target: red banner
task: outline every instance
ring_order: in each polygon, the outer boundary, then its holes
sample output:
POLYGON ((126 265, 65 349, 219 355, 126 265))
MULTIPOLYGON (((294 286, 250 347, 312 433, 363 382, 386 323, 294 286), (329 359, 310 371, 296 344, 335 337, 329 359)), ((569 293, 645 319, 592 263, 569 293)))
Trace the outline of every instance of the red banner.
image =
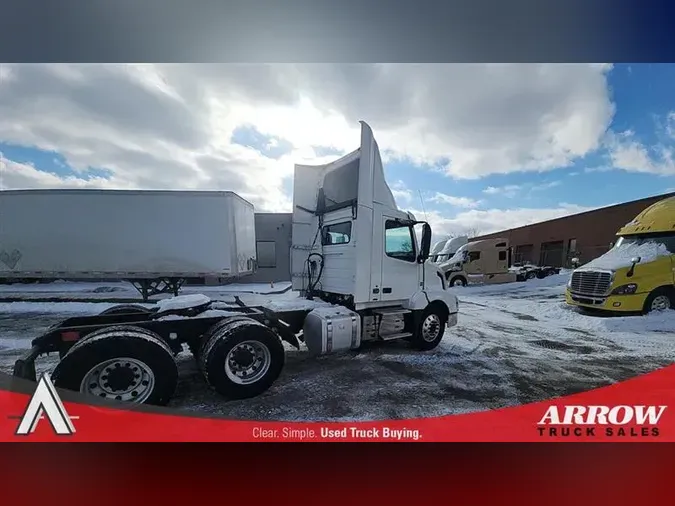
POLYGON ((46 400, 55 399, 61 410, 39 405, 37 391, 34 396, 6 391, 0 391, 0 412, 6 414, 0 421, 0 441, 163 442, 195 441, 324 442, 456 442, 543 442, 560 441, 660 442, 675 441, 675 414, 669 409, 675 398, 675 366, 670 366, 620 383, 567 397, 520 406, 475 413, 428 418, 355 422, 258 422, 199 417, 166 409, 156 412, 97 406, 76 402, 61 403, 59 397, 46 395, 46 400))

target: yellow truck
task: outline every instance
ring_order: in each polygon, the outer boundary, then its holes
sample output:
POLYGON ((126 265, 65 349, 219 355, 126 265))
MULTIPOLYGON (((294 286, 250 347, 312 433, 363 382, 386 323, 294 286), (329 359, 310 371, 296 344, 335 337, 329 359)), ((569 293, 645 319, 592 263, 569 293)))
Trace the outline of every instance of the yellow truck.
POLYGON ((617 232, 618 239, 614 245, 607 253, 576 269, 572 273, 566 289, 566 304, 583 308, 602 310, 621 313, 662 311, 675 308, 675 197, 670 197, 653 204, 617 232))

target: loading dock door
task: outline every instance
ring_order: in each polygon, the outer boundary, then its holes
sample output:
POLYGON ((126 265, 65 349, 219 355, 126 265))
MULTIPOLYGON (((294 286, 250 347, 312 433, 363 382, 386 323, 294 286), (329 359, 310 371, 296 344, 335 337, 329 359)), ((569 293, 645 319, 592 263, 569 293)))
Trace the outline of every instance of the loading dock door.
POLYGON ((564 259, 563 260, 564 241, 556 241, 552 242, 545 242, 541 244, 540 259, 539 265, 545 266, 563 267, 564 259))
POLYGON ((514 257, 514 262, 519 263, 532 262, 533 260, 532 256, 533 250, 533 244, 526 244, 524 245, 517 245, 515 248, 514 257))

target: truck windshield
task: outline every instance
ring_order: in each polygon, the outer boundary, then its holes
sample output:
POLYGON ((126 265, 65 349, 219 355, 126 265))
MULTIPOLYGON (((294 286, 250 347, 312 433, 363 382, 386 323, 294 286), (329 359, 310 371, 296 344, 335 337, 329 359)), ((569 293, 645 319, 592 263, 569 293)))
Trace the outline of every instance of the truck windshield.
POLYGON ((675 254, 675 233, 669 233, 665 234, 660 233, 656 234, 645 234, 621 236, 617 241, 613 248, 614 249, 623 248, 630 245, 638 246, 647 243, 663 244, 670 252, 675 254))

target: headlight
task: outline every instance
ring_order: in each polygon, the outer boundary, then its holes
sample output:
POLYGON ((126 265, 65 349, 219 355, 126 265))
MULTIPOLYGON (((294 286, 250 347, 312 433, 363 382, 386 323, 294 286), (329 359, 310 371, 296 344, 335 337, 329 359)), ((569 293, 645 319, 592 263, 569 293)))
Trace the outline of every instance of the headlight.
POLYGON ((625 284, 627 285, 623 285, 616 288, 612 291, 612 295, 623 295, 632 294, 636 293, 638 286, 637 284, 625 284))
POLYGON ((567 287, 570 288, 571 288, 572 284, 572 279, 571 276, 567 283, 567 287))

